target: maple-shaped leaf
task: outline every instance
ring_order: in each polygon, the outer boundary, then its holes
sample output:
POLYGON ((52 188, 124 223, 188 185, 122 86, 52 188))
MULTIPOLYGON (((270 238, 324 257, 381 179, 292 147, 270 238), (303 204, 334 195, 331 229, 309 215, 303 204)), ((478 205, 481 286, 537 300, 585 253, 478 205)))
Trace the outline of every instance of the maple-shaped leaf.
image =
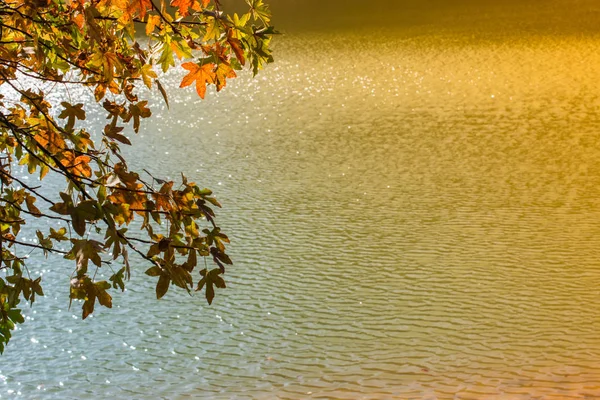
POLYGON ((134 0, 134 2, 138 8, 139 16, 142 20, 144 19, 147 11, 152 9, 153 5, 151 0, 134 0))
POLYGON ((161 55, 158 61, 158 64, 160 64, 163 72, 167 72, 168 68, 175 65, 174 57, 173 55, 173 51, 170 46, 170 42, 166 41, 162 46, 161 55))
POLYGON ((179 59, 186 58, 191 58, 193 57, 191 48, 189 46, 185 40, 179 41, 175 40, 170 43, 172 49, 175 53, 179 59))
POLYGON ((149 88, 153 87, 152 86, 152 78, 157 78, 157 75, 150 64, 145 64, 140 70, 144 84, 149 88))
POLYGON ((147 11, 153 8, 151 0, 122 0, 115 5, 123 11, 123 15, 119 18, 119 22, 126 24, 130 23, 134 18, 139 16, 139 18, 143 20, 145 18, 147 11))
POLYGON ((104 135, 113 140, 116 140, 122 143, 129 145, 131 145, 130 141, 127 137, 120 134, 124 129, 124 127, 112 126, 114 125, 109 124, 105 126, 104 131, 104 135))
POLYGON ((136 133, 139 131, 140 123, 140 118, 146 118, 151 116, 151 110, 147 106, 148 101, 142 101, 135 104, 130 104, 129 109, 129 114, 124 120, 124 122, 128 122, 132 117, 134 121, 134 130, 136 133))
POLYGON ((199 272, 202 278, 198 283, 196 291, 202 290, 202 288, 206 287, 205 291, 205 295, 208 303, 211 305, 215 294, 214 287, 215 286, 218 288, 227 288, 224 279, 220 276, 219 276, 222 272, 218 269, 214 269, 209 272, 205 269, 199 272))
POLYGON ((85 155, 77 156, 72 152, 66 150, 63 154, 63 158, 60 163, 67 168, 70 172, 77 176, 82 176, 87 178, 91 177, 92 173, 91 167, 89 167, 90 157, 85 155))
POLYGON ((234 78, 237 76, 234 70, 227 64, 221 63, 218 67, 216 71, 216 81, 215 83, 217 87, 217 91, 219 91, 226 86, 226 78, 234 78))
POLYGON ((155 27, 159 27, 161 22, 161 19, 159 15, 153 15, 148 17, 148 19, 146 23, 146 34, 149 35, 154 31, 155 27))
POLYGON ((204 99, 206 91, 206 84, 215 82, 216 75, 214 71, 215 64, 211 63, 207 64, 201 66, 193 62, 187 62, 180 65, 186 70, 190 71, 183 79, 180 85, 181 88, 189 86, 196 80, 196 90, 199 96, 204 99))
POLYGON ((91 177, 92 173, 90 166, 89 167, 90 157, 88 156, 79 156, 74 159, 72 166, 72 169, 74 173, 80 176, 84 176, 88 178, 91 177))
MULTIPOLYGON (((201 9, 200 5, 197 0, 173 0, 170 4, 174 7, 178 7, 180 16, 186 16, 190 14, 189 9, 195 10, 196 11, 200 11, 201 9)), ((209 2, 203 0, 202 2, 204 6, 209 2)))
POLYGON ((211 17, 207 19, 206 24, 206 32, 203 39, 206 43, 212 40, 217 40, 221 33, 220 28, 220 24, 218 20, 212 17, 211 17))
POLYGON ((260 20, 266 24, 269 24, 270 20, 270 13, 268 5, 263 2, 263 0, 245 0, 250 7, 250 12, 255 20, 260 20))
POLYGON ((50 129, 40 129, 38 133, 34 137, 37 142, 47 150, 51 153, 54 154, 68 147, 67 146, 66 143, 60 134, 56 130, 50 129))
POLYGON ((86 116, 85 117, 85 112, 83 109, 83 103, 79 103, 75 105, 71 105, 70 103, 66 102, 61 102, 61 104, 65 109, 60 113, 59 118, 63 119, 68 118, 65 128, 67 131, 71 131, 74 127, 75 121, 76 118, 81 120, 85 120, 86 116))

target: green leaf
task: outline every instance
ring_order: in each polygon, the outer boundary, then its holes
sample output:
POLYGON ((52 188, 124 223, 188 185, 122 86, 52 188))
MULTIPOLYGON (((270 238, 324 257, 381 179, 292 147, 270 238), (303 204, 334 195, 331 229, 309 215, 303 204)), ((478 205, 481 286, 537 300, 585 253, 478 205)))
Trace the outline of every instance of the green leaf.
POLYGON ((220 34, 219 24, 215 18, 211 17, 207 19, 206 24, 206 33, 203 40, 206 41, 214 40, 218 39, 218 38, 220 34))
POLYGON ((9 318, 15 323, 23 323, 26 321, 25 320, 20 309, 12 309, 7 312, 8 319, 9 318))
POLYGON ((158 62, 161 66, 163 72, 168 72, 167 71, 171 66, 175 66, 175 61, 173 56, 173 52, 170 46, 170 42, 169 41, 165 41, 165 42, 162 49, 161 55, 158 61, 158 62))
POLYGON ((55 212, 61 215, 69 215, 70 211, 69 212, 69 207, 67 203, 55 203, 54 205, 50 207, 50 210, 55 212))
POLYGON ((191 275, 188 271, 181 267, 174 267, 171 272, 171 276, 173 283, 177 286, 187 290, 189 293, 191 287, 193 283, 191 275))
POLYGON ((270 13, 267 4, 264 4, 263 0, 246 0, 247 4, 252 8, 250 9, 252 16, 255 20, 261 20, 264 24, 269 24, 270 20, 270 13))
POLYGON ((185 40, 176 40, 171 42, 171 46, 173 50, 179 59, 186 58, 192 58, 193 56, 191 49, 185 40))
POLYGON ((76 213, 82 218, 87 221, 95 221, 101 218, 101 214, 98 208, 97 209, 96 201, 92 200, 86 200, 79 203, 76 208, 76 213))
POLYGON ((96 289, 99 290, 106 290, 110 288, 111 286, 108 282, 104 281, 100 281, 95 283, 94 284, 96 289))

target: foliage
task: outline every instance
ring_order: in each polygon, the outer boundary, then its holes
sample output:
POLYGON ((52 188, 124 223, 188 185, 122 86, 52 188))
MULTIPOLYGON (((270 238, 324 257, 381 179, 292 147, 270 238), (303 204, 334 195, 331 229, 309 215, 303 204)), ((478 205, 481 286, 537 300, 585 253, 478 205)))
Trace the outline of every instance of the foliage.
POLYGON ((131 144, 125 133, 129 128, 138 133, 142 119, 152 116, 146 100, 141 99, 142 86, 159 91, 168 105, 167 93, 159 81, 159 74, 177 66, 177 60, 184 60, 181 87, 194 83, 197 94, 204 99, 207 86, 214 85, 218 91, 247 64, 255 74, 272 59, 269 45, 273 34, 268 9, 262 0, 245 0, 249 10, 242 16, 224 14, 218 0, 172 0, 169 5, 163 0, 0 0, 0 204, 0 353, 11 336, 11 330, 24 319, 18 307, 21 298, 33 304, 36 296, 43 296, 41 277, 34 278, 26 263, 28 251, 36 250, 60 255, 76 264, 70 280, 70 298, 83 300, 83 319, 93 312, 96 303, 111 308, 110 289, 124 289, 131 272, 128 254, 134 253, 150 266, 145 274, 157 278, 156 295, 160 300, 173 284, 191 293, 194 288, 193 272, 209 258, 214 264, 199 271, 197 291, 204 289, 208 303, 212 302, 215 288, 225 288, 224 266, 232 263, 224 250, 229 238, 216 226, 214 208, 221 206, 209 191, 182 177, 182 182, 165 181, 150 175, 146 178, 129 169, 119 147, 131 144), (47 92, 56 84, 66 88, 78 86, 90 91, 109 121, 101 132, 89 132, 79 126, 92 105, 53 101, 47 92), (66 181, 65 190, 55 194, 43 187, 34 187, 12 173, 16 164, 26 166, 30 174, 62 176, 66 181), (19 238, 23 224, 36 218, 63 223, 61 229, 38 230, 35 244, 19 238), (94 280, 99 268, 110 268, 113 272, 108 282, 94 280))

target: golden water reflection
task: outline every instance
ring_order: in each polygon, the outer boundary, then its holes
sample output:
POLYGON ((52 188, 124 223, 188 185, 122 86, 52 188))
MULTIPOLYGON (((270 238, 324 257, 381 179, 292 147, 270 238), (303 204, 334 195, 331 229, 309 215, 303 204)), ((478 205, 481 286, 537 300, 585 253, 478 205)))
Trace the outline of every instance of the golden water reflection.
MULTIPOLYGON (((599 90, 600 39, 592 34, 515 34, 431 29, 418 26, 378 34, 377 39, 346 31, 291 33, 277 41, 278 62, 257 78, 243 77, 201 103, 190 90, 173 95, 169 112, 156 98, 155 119, 134 142, 133 162, 159 175, 178 176, 178 170, 216 190, 225 207, 219 216, 233 239, 232 249, 236 267, 228 273, 229 287, 211 308, 201 299, 169 293, 167 301, 155 302, 151 286, 136 280, 127 295, 114 300, 122 306, 81 323, 73 320, 63 298, 49 299, 15 341, 25 351, 4 354, 6 387, 34 396, 42 383, 50 398, 86 396, 143 398, 196 396, 201 398, 534 399, 600 398, 600 211, 599 90)), ((44 279, 62 282, 63 275, 48 273, 44 279)), ((164 82, 176 89, 180 76, 164 82)))

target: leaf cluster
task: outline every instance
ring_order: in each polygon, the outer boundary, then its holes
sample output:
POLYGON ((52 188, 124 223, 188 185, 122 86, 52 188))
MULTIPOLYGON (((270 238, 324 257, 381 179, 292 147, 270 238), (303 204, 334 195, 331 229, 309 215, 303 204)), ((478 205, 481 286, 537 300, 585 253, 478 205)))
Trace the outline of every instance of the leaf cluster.
POLYGON ((218 0, 57 0, 0 0, 0 164, 0 353, 11 336, 11 330, 24 319, 18 306, 21 300, 34 303, 36 296, 43 296, 41 277, 33 278, 27 263, 28 252, 35 251, 62 256, 75 265, 69 283, 71 299, 82 300, 82 318, 92 313, 96 304, 112 308, 111 290, 124 290, 131 273, 130 254, 147 264, 146 275, 157 278, 156 294, 159 299, 165 295, 172 284, 190 293, 194 290, 204 290, 208 304, 212 303, 216 288, 225 288, 225 266, 232 264, 225 247, 230 239, 218 227, 214 210, 221 206, 210 191, 190 181, 182 174, 179 183, 132 171, 121 153, 121 146, 132 145, 127 133, 139 131, 143 119, 151 117, 152 112, 142 95, 157 89, 168 105, 168 96, 158 76, 171 68, 182 68, 181 88, 193 84, 198 95, 204 98, 210 85, 219 91, 246 66, 255 74, 273 60, 270 43, 275 31, 271 25, 268 7, 260 0, 247 0, 246 14, 225 14, 218 0), (68 92, 73 85, 86 89, 105 112, 107 123, 97 133, 80 127, 90 109, 82 102, 54 101, 50 93, 58 85, 68 92), (64 177, 65 188, 52 197, 43 186, 33 186, 15 176, 13 169, 18 163, 42 181, 50 174, 64 177), (22 226, 36 219, 50 220, 60 224, 58 229, 38 230, 36 243, 20 240, 22 226), (109 268, 112 273, 107 282, 94 279, 100 268, 109 268), (206 267, 197 272, 200 259, 206 267), (215 267, 209 268, 205 260, 210 260, 215 267))

